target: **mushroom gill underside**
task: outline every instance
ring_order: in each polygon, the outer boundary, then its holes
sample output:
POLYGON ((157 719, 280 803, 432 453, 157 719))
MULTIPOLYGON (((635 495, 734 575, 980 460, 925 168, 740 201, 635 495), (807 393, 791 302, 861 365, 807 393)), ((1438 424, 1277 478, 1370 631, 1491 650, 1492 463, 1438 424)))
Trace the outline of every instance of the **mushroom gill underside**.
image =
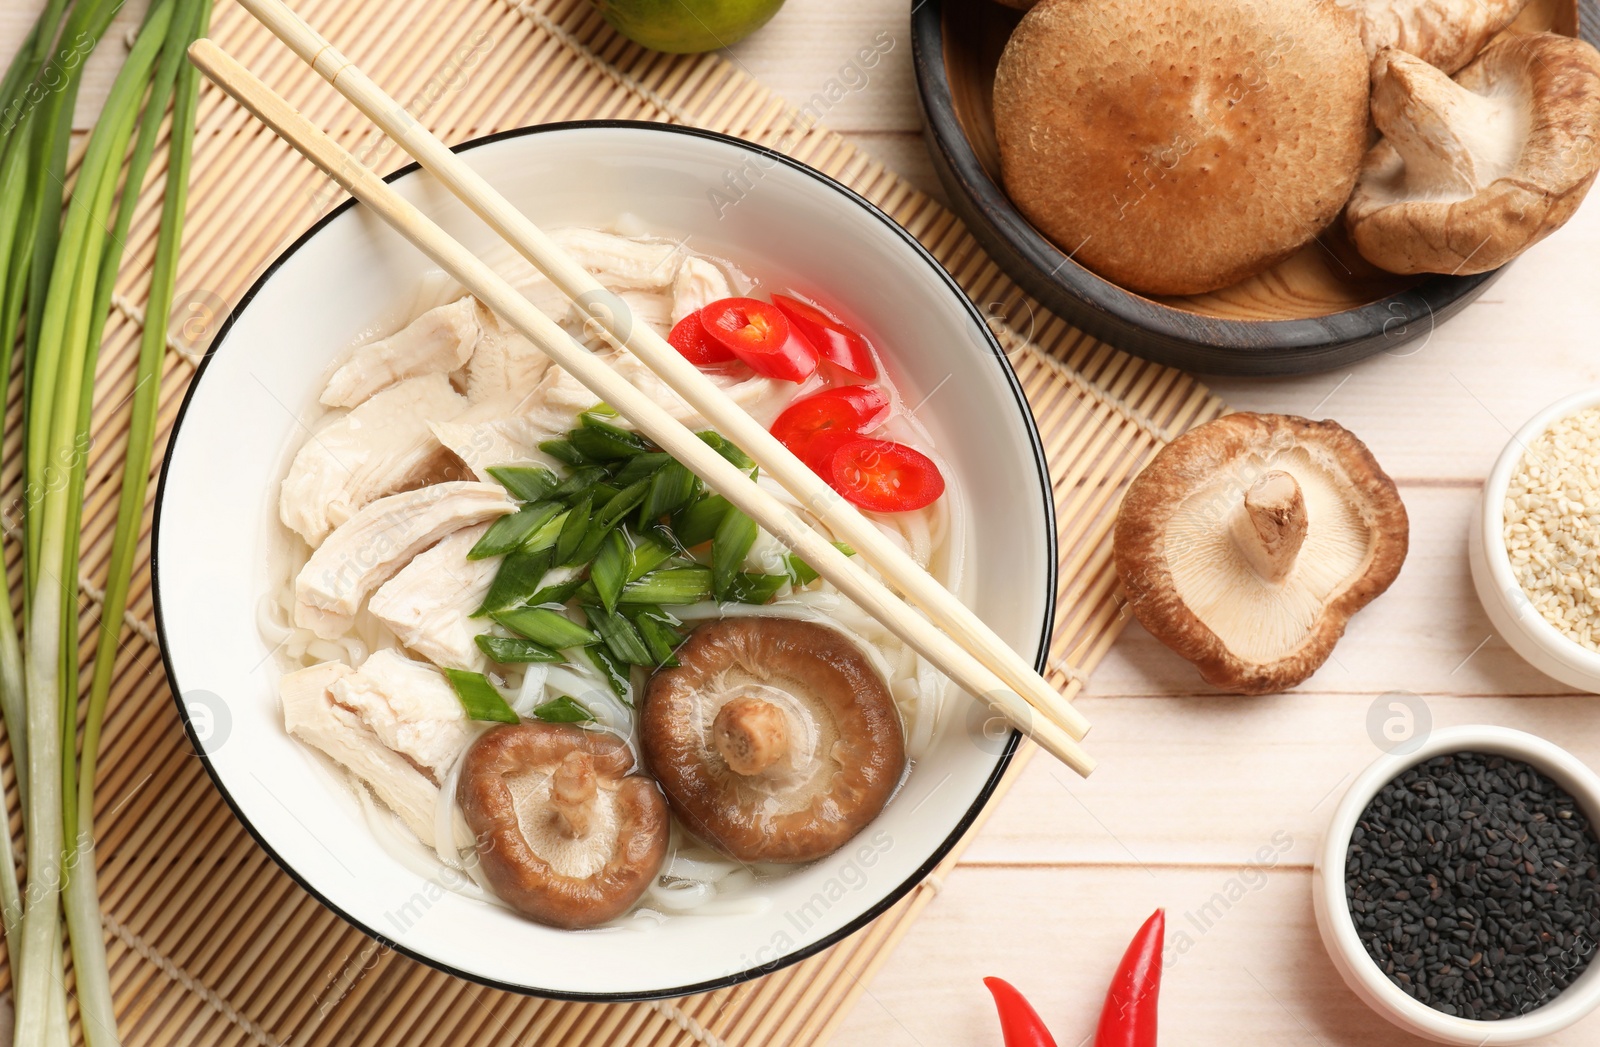
POLYGON ((1312 635, 1329 604, 1363 574, 1372 550, 1372 534, 1340 478, 1300 447, 1267 456, 1257 456, 1191 492, 1172 513, 1163 540, 1173 585, 1184 605, 1240 660, 1265 665, 1293 655, 1312 635), (1287 491, 1291 486, 1299 493, 1299 512, 1287 491))

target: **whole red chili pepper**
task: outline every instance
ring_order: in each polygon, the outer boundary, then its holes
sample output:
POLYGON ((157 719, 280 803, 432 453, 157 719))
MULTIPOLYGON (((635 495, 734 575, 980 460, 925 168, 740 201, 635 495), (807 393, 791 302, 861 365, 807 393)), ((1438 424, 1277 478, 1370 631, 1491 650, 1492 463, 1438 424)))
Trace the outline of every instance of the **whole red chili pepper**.
POLYGON ((1005 1047, 1056 1047, 1056 1043, 1036 1012, 1019 991, 1006 981, 995 977, 986 977, 984 981, 994 998, 1001 1023, 1005 1047))
POLYGON ((1157 1047, 1157 1007, 1162 971, 1165 922, 1163 910, 1158 909, 1143 925, 1130 944, 1116 972, 1107 995, 1095 1037, 1095 1047, 1157 1047))

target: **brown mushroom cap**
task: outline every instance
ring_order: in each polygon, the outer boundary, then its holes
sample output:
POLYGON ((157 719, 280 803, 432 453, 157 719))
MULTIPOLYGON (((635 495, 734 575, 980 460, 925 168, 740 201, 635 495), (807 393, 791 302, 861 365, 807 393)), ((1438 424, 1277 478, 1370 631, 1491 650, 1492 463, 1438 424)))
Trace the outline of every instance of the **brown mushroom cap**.
POLYGON ((1317 0, 1161 0, 1155 5, 1127 0, 1046 0, 1023 17, 1001 56, 994 87, 995 122, 1006 190, 1034 225, 1075 260, 1124 287, 1155 294, 1197 294, 1229 285, 1291 255, 1335 219, 1349 194, 1367 143, 1368 62, 1349 13, 1317 0))
POLYGON ((627 911, 656 878, 667 854, 669 826, 667 806, 655 784, 642 775, 630 775, 634 761, 629 748, 614 736, 569 726, 531 722, 493 727, 474 742, 464 757, 457 797, 474 837, 483 871, 499 897, 525 916, 551 926, 575 930, 599 925, 627 911))
POLYGON ((861 651, 840 632, 815 623, 749 615, 700 625, 677 652, 679 666, 656 671, 647 685, 641 712, 641 743, 645 760, 684 826, 722 852, 740 861, 798 863, 823 857, 846 843, 883 809, 906 767, 902 725, 890 691, 861 651))
POLYGON ((1384 137, 1368 153, 1346 213, 1347 227, 1362 256, 1391 272, 1473 274, 1498 268, 1564 224, 1576 210, 1600 169, 1600 55, 1588 43, 1548 33, 1505 35, 1491 44, 1453 80, 1421 60, 1399 51, 1381 52, 1373 64, 1373 118, 1384 137))
POLYGON ((1361 38, 1370 59, 1389 48, 1409 53, 1448 74, 1456 72, 1469 63, 1493 37, 1510 25, 1527 5, 1529 0, 1336 0, 1356 15, 1361 38))
POLYGON ((1198 427, 1166 446, 1131 484, 1115 522, 1114 551, 1117 568, 1134 615, 1155 637, 1196 665, 1210 683, 1237 693, 1256 694, 1286 689, 1303 681, 1327 659, 1351 615, 1384 591, 1398 574, 1408 549, 1409 521, 1395 486, 1359 439, 1336 423, 1286 416, 1236 413, 1198 427))

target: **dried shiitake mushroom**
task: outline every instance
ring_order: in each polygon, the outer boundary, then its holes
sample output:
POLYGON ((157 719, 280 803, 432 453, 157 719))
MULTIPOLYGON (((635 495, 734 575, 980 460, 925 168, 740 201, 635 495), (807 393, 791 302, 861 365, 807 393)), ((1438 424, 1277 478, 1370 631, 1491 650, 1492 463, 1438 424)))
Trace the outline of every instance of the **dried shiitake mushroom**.
POLYGON ((1368 61, 1350 13, 1320 0, 1046 0, 1024 15, 999 60, 994 87, 994 115, 1003 179, 1008 194, 1030 221, 1074 260, 1125 288, 1153 294, 1194 294, 1218 289, 1263 270, 1295 252, 1335 220, 1351 190, 1368 140, 1368 61))
POLYGON ((1336 423, 1288 416, 1238 413, 1201 425, 1166 446, 1131 484, 1118 515, 1114 537, 1115 562, 1132 611, 1151 634, 1197 666, 1207 682, 1236 693, 1257 694, 1287 689, 1306 679, 1327 659, 1351 616, 1386 589, 1398 574, 1408 548, 1408 518, 1396 488, 1361 441, 1336 423))
POLYGON ((626 912, 656 878, 665 859, 669 838, 668 806, 654 783, 642 775, 630 774, 634 761, 628 746, 614 736, 567 725, 528 722, 494 727, 475 740, 463 759, 457 798, 474 839, 483 871, 499 897, 525 916, 551 926, 569 929, 594 927, 626 912))
POLYGON ((1373 63, 1372 116, 1383 137, 1368 153, 1346 211, 1346 225, 1360 253, 1373 264, 1395 273, 1476 274, 1500 267, 1564 224, 1576 210, 1600 169, 1600 53, 1584 42, 1548 33, 1510 34, 1495 41, 1452 80, 1430 64, 1401 51, 1382 51, 1373 63))
POLYGON ((646 762, 684 826, 720 851, 740 861, 798 863, 824 857, 846 843, 882 810, 906 768, 902 726, 890 690, 864 654, 840 632, 815 623, 753 615, 700 625, 677 652, 679 666, 656 671, 647 686, 641 712, 641 744, 646 762))
POLYGON ((1528 4, 1528 0, 1336 0, 1339 4, 1355 13, 1362 40, 1370 59, 1387 49, 1397 49, 1413 55, 1447 73, 1455 73, 1475 57, 1491 39, 1512 23, 1528 4))

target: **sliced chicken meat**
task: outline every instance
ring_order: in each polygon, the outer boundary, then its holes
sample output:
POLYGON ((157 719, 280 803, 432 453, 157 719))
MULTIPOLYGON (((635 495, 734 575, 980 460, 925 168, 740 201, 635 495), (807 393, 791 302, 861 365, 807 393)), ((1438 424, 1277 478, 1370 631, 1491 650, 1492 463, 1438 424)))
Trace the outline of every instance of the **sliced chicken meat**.
POLYGON ((446 461, 443 448, 428 426, 458 416, 468 403, 454 391, 445 375, 435 374, 405 380, 323 426, 298 451, 280 490, 279 519, 314 547, 368 503, 421 481, 446 461))
POLYGON ((468 617, 483 602, 499 566, 499 559, 467 560, 467 554, 487 530, 487 525, 478 525, 454 533, 411 561, 372 595, 367 609, 391 630, 405 647, 442 667, 481 671, 487 661, 474 639, 490 630, 490 619, 468 617))
POLYGON ((430 848, 435 844, 435 808, 439 792, 436 786, 407 759, 385 746, 354 711, 335 702, 332 689, 348 678, 353 670, 340 662, 325 662, 284 675, 278 687, 286 728, 293 737, 318 750, 362 782, 430 848))
MULTIPOLYGON (((488 468, 509 463, 532 463, 559 469, 561 464, 538 449, 539 443, 564 434, 572 425, 572 412, 552 411, 545 406, 538 390, 532 396, 508 396, 478 403, 448 422, 434 423, 431 427, 435 438, 458 457, 482 480, 492 480, 488 468)), ((554 382, 562 372, 552 367, 541 383, 541 388, 554 382)), ((585 407, 593 406, 595 397, 586 391, 585 407)))
POLYGON ((734 296, 734 292, 726 275, 721 267, 710 261, 696 256, 689 256, 682 261, 672 287, 673 298, 670 321, 674 326, 685 317, 712 302, 734 296))
POLYGON ((405 379, 431 374, 448 374, 467 363, 479 341, 480 323, 476 314, 481 308, 470 295, 454 302, 431 309, 394 334, 357 348, 331 378, 321 397, 321 402, 330 406, 353 407, 364 402, 375 393, 405 379))
POLYGON ((350 629, 365 597, 423 551, 450 533, 512 512, 516 507, 500 485, 469 481, 444 482, 373 501, 332 532, 302 568, 295 582, 295 623, 328 640, 350 629))
MULTIPOLYGON (((476 349, 466 366, 466 386, 468 400, 475 404, 486 401, 525 397, 535 388, 550 366, 550 359, 525 336, 503 323, 497 315, 480 303, 475 306, 480 333, 476 349)), ((556 315, 567 305, 563 297, 556 315)))
POLYGON ((411 659, 393 648, 376 651, 359 668, 329 685, 336 703, 356 712, 363 723, 385 746, 409 760, 435 782, 440 782, 475 734, 447 677, 432 666, 411 659))
POLYGON ((639 240, 591 229, 564 229, 552 233, 552 239, 587 270, 596 275, 602 284, 614 290, 666 288, 672 284, 684 254, 681 243, 656 240, 639 240))

